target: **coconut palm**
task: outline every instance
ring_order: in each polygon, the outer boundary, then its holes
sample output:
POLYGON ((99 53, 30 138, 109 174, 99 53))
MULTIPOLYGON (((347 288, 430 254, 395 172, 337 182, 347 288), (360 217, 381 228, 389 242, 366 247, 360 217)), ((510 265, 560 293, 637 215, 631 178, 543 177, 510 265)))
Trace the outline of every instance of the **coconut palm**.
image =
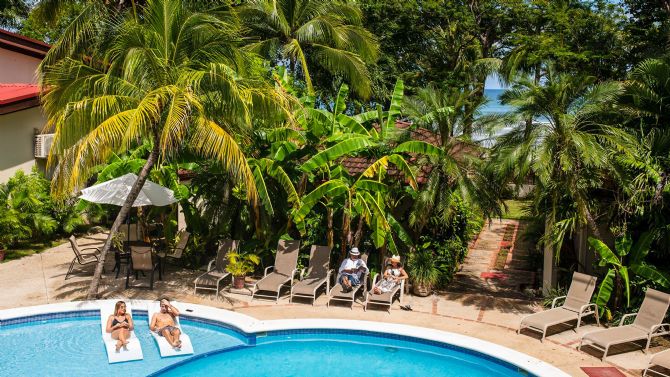
POLYGON ((604 107, 609 104, 619 91, 619 85, 614 83, 596 84, 594 78, 555 73, 549 68, 545 82, 537 83, 529 79, 522 79, 500 97, 504 103, 514 106, 512 121, 509 125, 513 127, 512 131, 499 137, 492 151, 491 160, 499 176, 512 178, 518 183, 525 182, 529 176, 535 178, 535 204, 546 208, 553 235, 553 242, 560 244, 566 232, 578 224, 588 224, 596 238, 600 238, 600 233, 589 197, 590 190, 601 187, 604 173, 610 168, 609 149, 618 142, 619 133, 615 129, 599 124, 599 115, 604 107), (524 119, 535 119, 529 124, 525 124, 524 119))
POLYGON ((314 94, 312 78, 316 66, 332 75, 343 76, 357 93, 363 97, 370 96, 370 81, 366 64, 376 61, 378 53, 378 47, 374 36, 362 26, 362 15, 358 6, 353 2, 346 0, 248 0, 238 11, 243 24, 249 29, 249 35, 256 40, 248 47, 275 62, 288 62, 292 73, 300 72, 305 80, 309 94, 314 94))
POLYGON ((213 15, 193 12, 183 7, 180 0, 151 0, 141 9, 142 17, 135 17, 133 13, 109 17, 102 22, 94 24, 95 33, 86 33, 74 44, 65 44, 51 52, 41 67, 42 86, 49 89, 42 97, 49 124, 55 135, 48 163, 56 166, 52 189, 56 194, 67 195, 81 187, 95 166, 108 160, 112 153, 124 151, 147 140, 151 143, 151 150, 138 178, 112 226, 88 293, 89 298, 96 295, 105 256, 111 245, 112 237, 125 217, 154 165, 160 160, 168 159, 187 149, 218 162, 241 184, 245 186, 248 200, 256 201, 256 190, 253 174, 234 136, 244 134, 250 127, 253 114, 278 110, 281 102, 280 96, 255 73, 255 59, 240 50, 236 26, 213 15))

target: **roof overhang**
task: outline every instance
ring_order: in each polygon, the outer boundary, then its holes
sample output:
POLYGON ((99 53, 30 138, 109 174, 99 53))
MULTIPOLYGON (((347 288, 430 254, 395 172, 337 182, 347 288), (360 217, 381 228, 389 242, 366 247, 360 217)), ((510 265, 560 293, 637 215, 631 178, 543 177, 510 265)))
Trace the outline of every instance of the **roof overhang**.
POLYGON ((0 47, 5 49, 26 55, 39 59, 43 59, 45 57, 51 46, 40 41, 1 29, 0 30, 0 47))

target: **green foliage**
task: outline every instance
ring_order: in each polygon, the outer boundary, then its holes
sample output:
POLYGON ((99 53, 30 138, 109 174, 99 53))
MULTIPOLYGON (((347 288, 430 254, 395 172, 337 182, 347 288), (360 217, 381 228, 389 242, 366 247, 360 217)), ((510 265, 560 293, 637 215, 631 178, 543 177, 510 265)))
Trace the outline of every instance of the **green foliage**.
POLYGON ((60 234, 64 235, 70 234, 80 227, 84 225, 84 221, 76 207, 68 203, 54 202, 49 193, 49 182, 39 173, 35 171, 29 174, 19 170, 8 182, 0 185, 0 247, 11 247, 18 241, 39 240, 45 243, 60 234))
POLYGON ((408 273, 414 284, 422 285, 433 286, 440 280, 440 271, 436 266, 433 253, 428 250, 422 250, 411 253, 407 263, 408 273))
POLYGON ((608 271, 602 279, 596 295, 595 301, 598 306, 604 309, 604 313, 610 316, 611 308, 618 309, 621 304, 621 295, 626 301, 626 307, 630 306, 633 275, 649 281, 655 285, 665 288, 670 288, 670 275, 649 264, 645 260, 650 250, 650 246, 653 240, 653 233, 648 232, 641 235, 634 244, 629 235, 617 239, 615 243, 615 249, 611 250, 608 246, 601 241, 592 237, 588 239, 589 244, 600 257, 599 266, 608 267, 608 271), (614 302, 610 307, 609 305, 614 292, 614 302))
POLYGON ((258 255, 250 253, 245 253, 229 252, 226 256, 229 262, 225 270, 235 277, 242 277, 254 271, 256 266, 260 263, 260 258, 258 255))

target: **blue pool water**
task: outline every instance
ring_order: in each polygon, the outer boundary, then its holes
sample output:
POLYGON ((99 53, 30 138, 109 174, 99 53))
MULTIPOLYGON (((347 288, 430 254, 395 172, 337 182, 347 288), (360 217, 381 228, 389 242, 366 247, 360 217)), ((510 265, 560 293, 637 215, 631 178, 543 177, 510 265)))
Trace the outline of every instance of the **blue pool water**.
POLYGON ((117 364, 108 364, 100 333, 100 321, 98 316, 74 317, 0 326, 0 346, 1 350, 0 376, 124 376, 205 376, 226 374, 228 370, 242 376, 275 376, 279 377, 344 376, 352 375, 395 376, 401 375, 424 376, 500 377, 527 376, 526 372, 492 358, 455 347, 427 341, 414 341, 410 338, 400 337, 391 338, 378 336, 374 333, 333 330, 308 330, 286 331, 250 336, 225 327, 182 319, 183 330, 190 335, 196 354, 188 356, 161 358, 156 345, 149 332, 146 315, 135 314, 136 333, 142 345, 144 360, 117 364))
MULTIPOLYGON (((53 320, 0 327, 0 376, 110 376, 121 377, 144 376, 189 357, 185 356, 161 358, 156 344, 149 331, 147 316, 135 314, 133 318, 135 322, 135 333, 140 341, 143 350, 144 360, 109 365, 102 340, 99 317, 84 317, 53 320)), ((200 353, 247 343, 246 339, 237 332, 222 327, 182 320, 182 328, 193 340, 195 352, 200 353)))

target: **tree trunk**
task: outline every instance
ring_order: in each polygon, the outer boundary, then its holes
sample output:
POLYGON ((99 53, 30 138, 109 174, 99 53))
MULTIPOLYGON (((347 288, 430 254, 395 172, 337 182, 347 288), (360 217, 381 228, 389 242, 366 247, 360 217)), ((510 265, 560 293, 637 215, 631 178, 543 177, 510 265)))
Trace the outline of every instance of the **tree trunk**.
POLYGON ((597 239, 602 240, 601 234, 599 230, 598 226, 590 211, 585 203, 584 205, 585 215, 588 223, 592 230, 593 234, 597 239))
POLYGON ((334 245, 334 239, 333 220, 334 214, 332 209, 331 208, 327 208, 327 240, 329 248, 333 249, 334 245))
POLYGON ((348 212, 348 198, 344 205, 343 212, 342 228, 341 251, 341 260, 345 259, 347 255, 347 251, 350 229, 350 215, 348 212))
POLYGON ((363 229, 364 217, 360 215, 356 231, 354 234, 353 243, 355 247, 358 247, 362 237, 362 231, 363 229))
POLYGON ((108 237, 101 251, 98 263, 96 267, 92 281, 91 281, 87 295, 87 300, 98 299, 98 289, 106 256, 112 245, 112 239, 129 213, 132 205, 138 196, 144 184, 147 179, 151 169, 157 160, 159 152, 159 140, 157 135, 154 140, 154 146, 145 164, 139 174, 137 179, 116 218, 112 226, 108 237))

